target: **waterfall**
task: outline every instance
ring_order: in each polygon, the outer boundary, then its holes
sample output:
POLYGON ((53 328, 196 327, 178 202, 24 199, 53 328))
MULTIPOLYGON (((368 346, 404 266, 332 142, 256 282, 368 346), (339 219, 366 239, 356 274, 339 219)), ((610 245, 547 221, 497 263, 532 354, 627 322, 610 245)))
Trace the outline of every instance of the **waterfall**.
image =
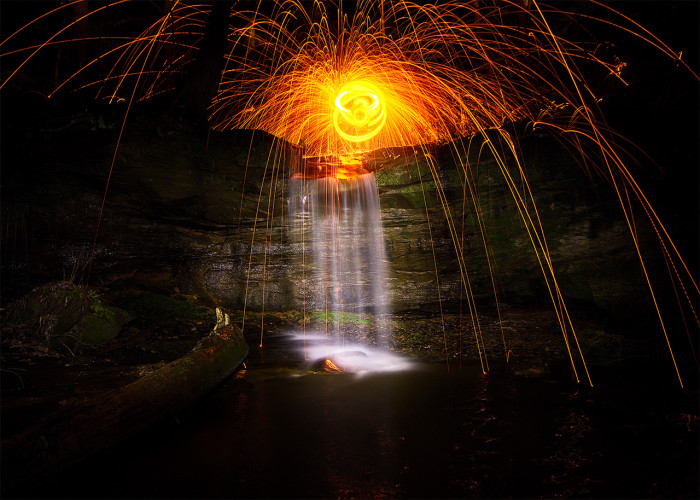
POLYGON ((367 173, 346 178, 331 177, 313 178, 293 177, 290 181, 289 214, 295 227, 295 232, 304 242, 304 264, 309 286, 304 287, 303 296, 306 310, 318 317, 326 317, 324 332, 331 341, 340 344, 345 342, 345 337, 349 335, 353 341, 360 341, 386 348, 388 340, 387 315, 391 306, 387 290, 387 263, 378 192, 374 174, 367 173))

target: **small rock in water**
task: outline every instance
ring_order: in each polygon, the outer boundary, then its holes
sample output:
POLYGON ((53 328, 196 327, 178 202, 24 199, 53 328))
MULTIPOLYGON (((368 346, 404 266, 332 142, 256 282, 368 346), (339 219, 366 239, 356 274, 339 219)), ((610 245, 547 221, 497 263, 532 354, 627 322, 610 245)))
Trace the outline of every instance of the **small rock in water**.
POLYGON ((325 371, 338 372, 344 371, 342 370, 330 359, 326 359, 323 364, 323 368, 325 371))

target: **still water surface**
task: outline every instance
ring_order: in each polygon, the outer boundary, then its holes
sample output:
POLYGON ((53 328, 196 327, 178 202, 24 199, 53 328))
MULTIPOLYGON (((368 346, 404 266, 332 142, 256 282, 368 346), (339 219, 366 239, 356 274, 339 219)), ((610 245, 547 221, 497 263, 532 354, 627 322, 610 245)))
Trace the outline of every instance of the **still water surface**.
POLYGON ((269 340, 262 353, 253 348, 244 376, 231 379, 184 414, 103 453, 65 475, 52 489, 53 496, 88 497, 350 498, 529 497, 698 497, 698 392, 682 391, 669 382, 651 378, 630 384, 628 371, 598 373, 600 385, 593 389, 565 382, 517 378, 497 369, 484 376, 476 365, 447 371, 444 365, 412 362, 412 370, 355 375, 348 373, 312 373, 287 336, 269 340))

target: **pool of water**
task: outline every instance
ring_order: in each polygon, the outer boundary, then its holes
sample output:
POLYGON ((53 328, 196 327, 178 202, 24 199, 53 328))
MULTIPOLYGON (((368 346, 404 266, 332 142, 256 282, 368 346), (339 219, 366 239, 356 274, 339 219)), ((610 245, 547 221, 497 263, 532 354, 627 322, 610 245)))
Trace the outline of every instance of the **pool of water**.
POLYGON ((643 370, 633 378, 629 371, 597 370, 598 382, 595 389, 562 381, 521 379, 496 368, 485 376, 478 366, 463 363, 461 369, 407 358, 399 371, 322 372, 319 365, 301 355, 298 336, 280 336, 269 340, 261 352, 253 348, 244 373, 233 378, 185 412, 63 474, 44 494, 55 497, 323 498, 552 497, 698 497, 698 391, 679 390, 671 379, 660 379, 643 370))

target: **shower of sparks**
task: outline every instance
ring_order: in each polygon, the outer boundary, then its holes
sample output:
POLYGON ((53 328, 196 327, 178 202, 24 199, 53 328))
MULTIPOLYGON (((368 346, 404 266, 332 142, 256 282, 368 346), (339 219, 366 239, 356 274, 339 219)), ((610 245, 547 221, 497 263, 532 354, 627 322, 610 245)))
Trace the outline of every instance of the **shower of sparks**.
MULTIPOLYGON (((210 123, 215 130, 238 128, 262 130, 301 147, 320 173, 307 166, 304 176, 323 176, 326 168, 351 177, 359 169, 359 155, 382 148, 403 147, 426 156, 456 252, 480 356, 485 351, 459 233, 437 175, 438 166, 428 153, 431 146, 450 143, 464 182, 464 191, 476 208, 475 188, 464 139, 476 137, 494 155, 539 262, 564 338, 576 378, 581 367, 588 373, 562 294, 516 140, 507 129, 510 124, 520 123, 555 135, 580 156, 585 167, 608 181, 618 196, 675 366, 673 350, 637 240, 632 214, 633 202, 641 205, 659 239, 675 286, 684 292, 681 307, 699 324, 694 305, 700 290, 662 223, 628 168, 629 157, 619 137, 605 125, 595 88, 589 85, 581 68, 585 63, 624 85, 625 65, 595 44, 571 40, 557 34, 551 20, 566 19, 615 27, 687 68, 697 78, 680 57, 655 36, 629 18, 595 1, 590 2, 606 14, 599 18, 559 9, 534 0, 448 1, 433 4, 361 0, 353 3, 287 0, 277 0, 249 9, 235 3, 231 14, 224 71, 210 107, 210 123)), ((98 100, 147 100, 174 89, 176 78, 195 60, 211 7, 174 0, 166 12, 138 36, 122 38, 99 37, 112 45, 55 86, 53 93, 72 85, 80 90, 94 89, 98 100), (78 84, 80 75, 111 60, 111 70, 100 79, 78 84)), ((3 74, 2 88, 41 49, 68 43, 86 43, 95 39, 70 36, 71 30, 90 16, 117 9, 130 0, 122 0, 101 6, 81 16, 39 45, 10 48, 14 33, 0 43, 0 58, 19 61, 3 74)), ((494 268, 483 221, 479 219, 489 270, 494 268)), ((45 14, 50 17, 83 1, 76 0, 45 14)))
POLYGON ((508 7, 522 9, 517 4, 480 7, 477 2, 445 2, 437 5, 360 1, 350 17, 343 11, 342 4, 282 2, 266 17, 259 12, 237 12, 231 37, 246 49, 232 52, 211 112, 214 128, 259 128, 290 142, 303 145, 309 156, 346 154, 370 151, 385 147, 408 146, 443 143, 526 118, 532 119, 555 104, 547 94, 560 93, 552 77, 556 75, 555 52, 524 50, 546 42, 550 36, 541 24, 527 29, 503 25, 501 17, 508 7), (545 54, 549 60, 538 61, 545 54))

